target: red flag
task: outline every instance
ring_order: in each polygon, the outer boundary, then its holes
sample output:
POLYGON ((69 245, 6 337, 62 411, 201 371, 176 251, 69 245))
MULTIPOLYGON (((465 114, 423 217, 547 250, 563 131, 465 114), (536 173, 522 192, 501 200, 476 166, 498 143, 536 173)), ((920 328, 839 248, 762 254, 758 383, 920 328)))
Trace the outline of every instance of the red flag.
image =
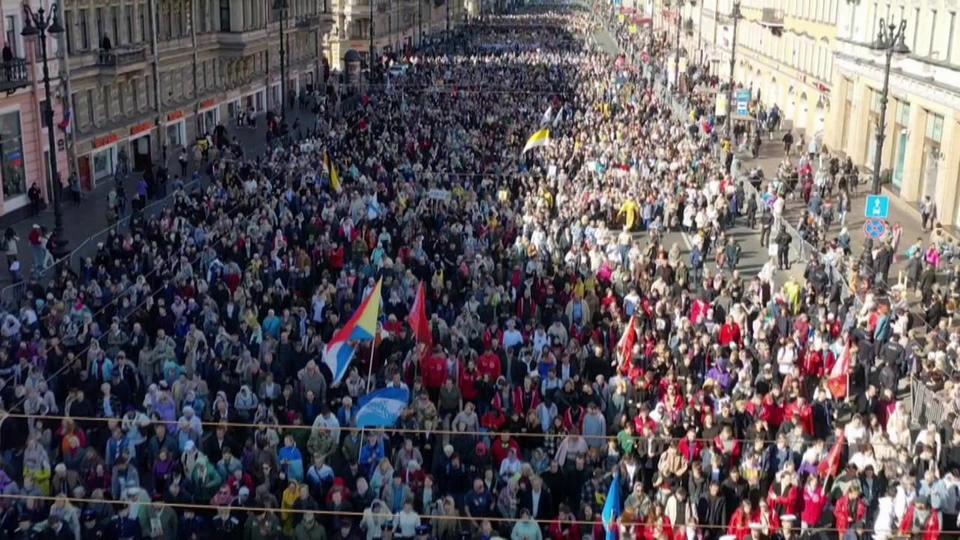
POLYGON ((823 479, 829 476, 835 476, 839 470, 840 466, 840 460, 845 442, 845 437, 842 433, 832 447, 825 459, 819 463, 817 467, 818 475, 823 479))
POLYGON ((835 399, 839 400, 846 397, 847 391, 850 367, 850 344, 848 340, 839 358, 837 358, 827 377, 827 387, 835 399))
POLYGON ((635 314, 630 319, 627 327, 620 339, 617 345, 617 350, 620 356, 620 369, 623 370, 625 365, 627 365, 632 356, 632 351, 637 339, 637 334, 635 324, 635 314))
POLYGON ((426 315, 426 308, 425 287, 422 280, 418 287, 417 293, 409 315, 408 320, 417 342, 425 344, 428 350, 432 345, 432 334, 429 322, 426 315))

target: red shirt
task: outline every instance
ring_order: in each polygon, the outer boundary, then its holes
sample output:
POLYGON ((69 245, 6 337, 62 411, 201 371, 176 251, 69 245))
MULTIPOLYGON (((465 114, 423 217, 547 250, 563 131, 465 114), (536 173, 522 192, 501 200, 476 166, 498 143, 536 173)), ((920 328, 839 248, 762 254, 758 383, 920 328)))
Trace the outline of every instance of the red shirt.
POLYGON ((489 374, 491 381, 495 381, 501 376, 501 362, 499 356, 489 350, 477 358, 477 369, 480 375, 489 374))
POLYGON ((446 361, 442 356, 433 355, 427 358, 424 362, 422 367, 423 371, 423 382, 425 387, 429 389, 438 389, 443 385, 446 380, 448 375, 446 361))
POLYGON ((473 371, 461 368, 459 375, 459 388, 464 402, 474 401, 478 398, 479 394, 475 386, 476 382, 480 380, 481 376, 479 372, 475 370, 473 371))

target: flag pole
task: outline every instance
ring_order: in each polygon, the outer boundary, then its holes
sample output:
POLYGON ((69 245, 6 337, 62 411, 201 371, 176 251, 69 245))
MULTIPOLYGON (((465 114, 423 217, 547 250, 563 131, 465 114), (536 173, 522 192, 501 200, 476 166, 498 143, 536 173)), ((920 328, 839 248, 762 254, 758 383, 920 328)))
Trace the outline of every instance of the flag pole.
MULTIPOLYGON (((370 348, 371 348, 369 360, 368 375, 366 382, 366 393, 369 394, 371 390, 372 374, 373 368, 374 354, 376 342, 376 335, 371 342, 370 348)), ((364 442, 364 435, 365 427, 361 427, 360 436, 360 451, 358 451, 358 465, 360 465, 360 454, 361 454, 364 442)), ((379 322, 378 324, 378 331, 379 329, 379 322)))

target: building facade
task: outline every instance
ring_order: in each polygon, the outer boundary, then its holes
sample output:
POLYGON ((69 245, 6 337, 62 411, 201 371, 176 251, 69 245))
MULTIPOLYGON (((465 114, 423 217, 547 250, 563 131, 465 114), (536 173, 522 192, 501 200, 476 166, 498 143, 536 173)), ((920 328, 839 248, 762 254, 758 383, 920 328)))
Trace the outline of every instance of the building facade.
MULTIPOLYGON (((4 53, 8 50, 13 60, 0 62, 0 216, 26 208, 28 202, 27 192, 34 183, 40 188, 43 198, 49 202, 54 180, 50 176, 50 150, 48 142, 47 129, 43 124, 41 110, 45 102, 38 38, 21 36, 26 22, 23 5, 20 1, 4 0, 0 3, 0 33, 3 37, 4 53)), ((63 116, 60 100, 54 100, 56 154, 61 183, 67 179, 66 132, 56 125, 63 116)), ((49 64, 53 92, 59 92, 57 63, 55 59, 59 49, 57 39, 48 36, 46 45, 50 58, 54 59, 49 64)), ((42 7, 34 2, 33 8, 42 7)))
MULTIPOLYGON (((796 128, 811 136, 823 136, 831 108, 832 53, 837 34, 836 25, 843 0, 810 0, 786 2, 778 0, 741 0, 737 33, 735 79, 746 88, 751 88, 753 99, 758 99, 768 107, 777 104, 796 128)), ((681 31, 681 70, 685 67, 687 58, 697 63, 709 65, 711 71, 725 81, 729 78, 733 33, 733 0, 675 0, 660 9, 655 18, 655 27, 681 31)))
POLYGON ((72 114, 70 150, 72 164, 84 188, 89 189, 113 175, 122 149, 135 171, 161 162, 198 138, 212 132, 219 123, 230 126, 241 110, 259 113, 280 108, 281 90, 280 42, 282 14, 288 96, 321 85, 329 68, 329 35, 334 23, 331 1, 289 0, 274 5, 275 0, 64 0, 64 48, 62 71, 72 114))
POLYGON ((480 12, 480 3, 469 0, 331 0, 335 2, 337 35, 331 55, 334 66, 340 69, 343 57, 349 49, 356 51, 365 63, 369 57, 371 42, 371 32, 373 37, 372 44, 375 55, 392 52, 401 52, 405 49, 419 45, 421 37, 439 35, 448 28, 452 29, 468 17, 480 12))
POLYGON ((880 22, 899 24, 902 19, 906 21, 905 44, 911 52, 893 55, 886 118, 885 141, 881 154, 881 170, 889 182, 886 187, 907 201, 918 202, 928 195, 937 202, 939 221, 948 226, 960 226, 960 154, 957 150, 960 146, 960 45, 957 15, 960 3, 956 0, 891 0, 882 2, 863 0, 856 3, 844 3, 841 7, 835 58, 834 82, 836 101, 829 124, 827 144, 847 154, 859 165, 872 171, 876 154, 876 141, 885 67, 885 56, 870 46, 877 37, 880 22))

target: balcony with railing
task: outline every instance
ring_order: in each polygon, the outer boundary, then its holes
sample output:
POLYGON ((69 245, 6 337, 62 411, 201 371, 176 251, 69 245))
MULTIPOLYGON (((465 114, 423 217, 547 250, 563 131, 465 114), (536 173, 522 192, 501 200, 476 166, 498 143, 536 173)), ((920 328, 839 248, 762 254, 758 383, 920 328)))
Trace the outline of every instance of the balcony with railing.
POLYGON ((102 49, 97 53, 96 60, 96 65, 99 69, 102 76, 113 77, 141 70, 146 67, 147 55, 146 47, 142 45, 126 45, 126 46, 110 49, 102 49))
POLYGON ((112 49, 102 49, 99 54, 98 59, 98 65, 102 67, 120 67, 145 62, 146 60, 146 47, 135 45, 131 45, 120 48, 112 49))
POLYGON ((5 92, 11 94, 18 89, 29 85, 29 73, 25 59, 16 58, 11 60, 0 62, 0 90, 5 92))
POLYGON ((772 8, 762 8, 760 24, 769 28, 782 28, 784 25, 784 13, 782 9, 772 8))

